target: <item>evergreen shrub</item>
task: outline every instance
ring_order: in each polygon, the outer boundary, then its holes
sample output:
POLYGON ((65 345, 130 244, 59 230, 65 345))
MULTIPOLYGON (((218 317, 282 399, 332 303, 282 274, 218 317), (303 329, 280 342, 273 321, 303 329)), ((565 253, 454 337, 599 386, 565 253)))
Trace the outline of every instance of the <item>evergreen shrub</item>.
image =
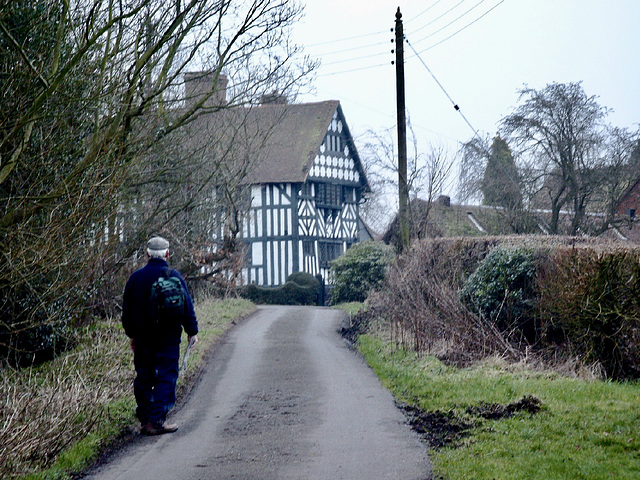
POLYGON ((334 285, 332 290, 331 303, 336 304, 348 302, 361 302, 365 300, 372 289, 378 288, 384 279, 388 266, 394 260, 394 251, 392 247, 381 242, 368 241, 358 243, 349 248, 346 253, 331 263, 331 273, 334 285))
POLYGON ((532 342, 537 338, 534 322, 536 259, 535 251, 531 247, 511 245, 498 245, 479 264, 477 268, 467 279, 460 292, 461 298, 467 307, 484 320, 495 324, 499 330, 511 338, 522 339, 532 342))
POLYGON ((303 272, 296 272, 289 276, 284 285, 276 287, 270 287, 260 286, 252 284, 245 287, 242 292, 242 296, 256 303, 261 304, 296 305, 315 305, 317 301, 319 282, 313 275, 303 272))
POLYGON ((291 282, 296 284, 299 286, 311 288, 316 289, 319 287, 319 283, 318 279, 309 273, 305 272, 294 272, 287 278, 286 282, 291 282))

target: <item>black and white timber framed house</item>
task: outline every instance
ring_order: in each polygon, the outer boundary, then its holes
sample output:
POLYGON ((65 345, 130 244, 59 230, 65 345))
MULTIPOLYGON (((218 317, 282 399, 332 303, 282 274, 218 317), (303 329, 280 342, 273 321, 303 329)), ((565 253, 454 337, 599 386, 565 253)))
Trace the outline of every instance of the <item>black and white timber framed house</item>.
MULTIPOLYGON (((246 281, 264 285, 281 285, 292 272, 301 271, 321 276, 327 282, 330 263, 360 239, 359 205, 369 186, 338 100, 316 103, 289 105, 277 131, 273 133, 282 149, 272 150, 259 161, 246 180, 251 186, 251 202, 250 213, 243 226, 243 237, 249 247, 246 281)), ((263 105, 263 109, 275 108, 263 105)))
MULTIPOLYGON (((238 216, 239 235, 246 247, 246 262, 243 274, 243 282, 267 286, 283 285, 290 274, 299 271, 321 276, 325 282, 330 283, 329 274, 330 262, 342 254, 353 244, 368 236, 360 219, 360 205, 370 188, 339 101, 334 100, 301 104, 287 104, 282 97, 274 96, 253 107, 236 107, 200 117, 196 131, 198 135, 219 134, 221 129, 228 129, 226 147, 218 149, 218 154, 239 165, 237 177, 245 199, 244 212, 238 216)), ((219 240, 223 238, 224 232, 220 229, 211 235, 219 240)))

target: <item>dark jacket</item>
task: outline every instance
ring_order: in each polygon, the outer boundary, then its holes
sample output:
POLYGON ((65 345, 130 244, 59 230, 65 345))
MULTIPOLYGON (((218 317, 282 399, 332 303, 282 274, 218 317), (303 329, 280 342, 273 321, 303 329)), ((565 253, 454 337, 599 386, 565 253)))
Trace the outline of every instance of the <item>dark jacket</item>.
POLYGON ((193 336, 198 333, 198 326, 193 304, 185 280, 177 270, 171 270, 171 275, 179 278, 186 293, 186 315, 172 324, 159 329, 152 321, 149 298, 151 293, 151 287, 156 280, 164 274, 164 269, 168 268, 168 263, 164 260, 151 257, 145 267, 137 270, 129 277, 125 287, 123 299, 122 322, 126 334, 137 342, 156 345, 160 347, 180 343, 183 326, 188 335, 193 336))

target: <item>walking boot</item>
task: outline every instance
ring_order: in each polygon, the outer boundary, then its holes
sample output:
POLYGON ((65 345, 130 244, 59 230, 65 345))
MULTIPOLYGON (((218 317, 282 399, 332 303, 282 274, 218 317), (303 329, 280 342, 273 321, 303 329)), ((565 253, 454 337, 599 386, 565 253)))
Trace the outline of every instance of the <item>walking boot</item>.
POLYGON ((151 423, 146 424, 141 427, 141 432, 142 434, 151 436, 155 435, 159 435, 167 433, 172 433, 178 430, 178 424, 170 424, 165 422, 159 425, 155 425, 151 423))

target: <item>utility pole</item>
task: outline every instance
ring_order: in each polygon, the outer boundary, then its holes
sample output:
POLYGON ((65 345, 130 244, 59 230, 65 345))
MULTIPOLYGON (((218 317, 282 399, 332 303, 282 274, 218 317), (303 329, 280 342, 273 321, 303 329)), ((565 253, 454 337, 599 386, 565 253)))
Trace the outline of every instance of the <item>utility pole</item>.
POLYGON ((398 174, 399 196, 399 251, 402 252, 408 249, 410 242, 409 205, 409 200, 407 180, 407 155, 406 132, 405 97, 404 68, 404 40, 402 16, 399 6, 395 17, 396 68, 397 123, 398 137, 398 174))

